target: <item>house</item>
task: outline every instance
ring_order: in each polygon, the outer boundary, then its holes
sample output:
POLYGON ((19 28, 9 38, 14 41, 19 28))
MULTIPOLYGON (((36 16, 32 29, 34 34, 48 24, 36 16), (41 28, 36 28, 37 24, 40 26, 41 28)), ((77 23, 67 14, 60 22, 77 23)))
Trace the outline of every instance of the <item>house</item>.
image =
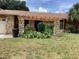
POLYGON ((68 15, 67 14, 59 13, 44 13, 32 12, 26 11, 12 10, 0 10, 0 34, 12 34, 12 29, 14 28, 18 28, 19 30, 19 34, 22 34, 24 31, 24 27, 28 24, 29 24, 34 27, 36 27, 37 23, 38 22, 42 21, 43 22, 52 22, 53 25, 54 23, 54 30, 53 28, 54 35, 58 34, 58 33, 63 31, 64 30, 65 20, 69 19, 68 18, 68 15))

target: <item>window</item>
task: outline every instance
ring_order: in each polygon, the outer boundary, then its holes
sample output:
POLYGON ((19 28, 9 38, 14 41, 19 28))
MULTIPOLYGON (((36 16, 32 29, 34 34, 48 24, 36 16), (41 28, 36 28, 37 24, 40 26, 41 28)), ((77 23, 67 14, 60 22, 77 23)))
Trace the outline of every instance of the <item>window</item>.
POLYGON ((6 21, 6 18, 0 18, 0 21, 6 21))
POLYGON ((2 19, 2 21, 5 21, 5 19, 2 19))

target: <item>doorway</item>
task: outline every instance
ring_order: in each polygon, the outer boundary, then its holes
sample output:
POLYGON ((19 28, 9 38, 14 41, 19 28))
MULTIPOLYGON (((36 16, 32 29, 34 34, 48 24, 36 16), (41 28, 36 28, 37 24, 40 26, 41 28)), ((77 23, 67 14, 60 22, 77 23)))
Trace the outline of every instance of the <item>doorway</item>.
POLYGON ((28 23, 29 25, 29 20, 24 20, 24 29, 27 25, 28 23))
POLYGON ((0 18, 0 34, 6 34, 6 19, 4 18, 0 18))
POLYGON ((14 28, 20 29, 19 28, 19 21, 17 16, 14 16, 14 28))
POLYGON ((38 24, 43 21, 35 21, 35 30, 38 31, 38 24))

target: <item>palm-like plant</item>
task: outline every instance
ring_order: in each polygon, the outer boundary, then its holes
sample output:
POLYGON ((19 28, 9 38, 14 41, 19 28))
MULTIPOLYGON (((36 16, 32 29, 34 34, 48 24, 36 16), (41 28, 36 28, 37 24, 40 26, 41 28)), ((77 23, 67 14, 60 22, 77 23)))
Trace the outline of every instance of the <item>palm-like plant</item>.
POLYGON ((72 21, 75 20, 79 21, 79 3, 78 3, 74 5, 73 8, 70 9, 69 14, 70 18, 72 21))
MULTIPOLYGON (((78 33, 79 31, 79 3, 76 4, 70 9, 69 14, 69 19, 70 21, 69 20, 70 24, 74 27, 71 27, 74 28, 78 33)), ((72 30, 73 30, 74 29, 72 29, 72 30)))

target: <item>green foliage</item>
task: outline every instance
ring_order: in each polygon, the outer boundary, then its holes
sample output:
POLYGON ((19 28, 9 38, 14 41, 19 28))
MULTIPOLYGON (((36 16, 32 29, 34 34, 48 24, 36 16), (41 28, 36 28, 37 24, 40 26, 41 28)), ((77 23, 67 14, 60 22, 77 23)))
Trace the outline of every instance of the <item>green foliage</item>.
POLYGON ((51 36, 49 34, 45 33, 43 33, 35 31, 27 31, 27 33, 22 35, 23 38, 34 39, 32 38, 44 39, 42 38, 46 39, 44 38, 50 38, 51 36))
POLYGON ((30 25, 28 23, 24 30, 24 34, 27 34, 29 30, 29 33, 31 31, 35 31, 35 29, 30 25))
POLYGON ((35 29, 31 26, 29 24, 25 27, 24 34, 21 36, 25 38, 38 38, 38 39, 43 39, 43 38, 50 38, 51 36, 52 31, 51 28, 53 28, 53 27, 51 27, 51 25, 49 25, 48 26, 43 23, 39 23, 40 25, 38 27, 39 29, 38 33, 37 31, 35 31, 35 29), (45 27, 44 29, 43 27, 45 27), (43 29, 43 32, 42 29, 43 29), (42 25, 42 26, 41 25, 42 25), (41 28, 41 29, 40 29, 41 28))
POLYGON ((38 22, 37 28, 38 26, 38 31, 42 33, 44 33, 44 32, 52 34, 53 32, 53 23, 48 22, 50 23, 46 23, 40 22, 39 24, 38 22))
POLYGON ((79 30, 75 25, 69 24, 66 26, 66 32, 75 33, 79 33, 79 30))
POLYGON ((46 23, 45 26, 45 32, 49 33, 50 35, 53 34, 53 23, 46 23))
POLYGON ((29 9, 26 5, 26 2, 25 1, 15 0, 0 0, 0 8, 2 9, 15 10, 22 10, 29 11, 29 9))
POLYGON ((26 35, 25 33, 25 38, 35 38, 35 33, 37 32, 32 31, 28 31, 26 35))
POLYGON ((69 21, 68 22, 69 26, 66 28, 68 28, 70 32, 75 33, 79 33, 79 3, 76 4, 70 9, 69 14, 69 21))
POLYGON ((43 32, 42 33, 45 31, 45 24, 43 22, 39 22, 41 23, 38 23, 37 27, 39 32, 43 32))
POLYGON ((76 4, 70 9, 69 14, 70 20, 73 20, 71 21, 75 20, 79 21, 79 3, 76 4))

